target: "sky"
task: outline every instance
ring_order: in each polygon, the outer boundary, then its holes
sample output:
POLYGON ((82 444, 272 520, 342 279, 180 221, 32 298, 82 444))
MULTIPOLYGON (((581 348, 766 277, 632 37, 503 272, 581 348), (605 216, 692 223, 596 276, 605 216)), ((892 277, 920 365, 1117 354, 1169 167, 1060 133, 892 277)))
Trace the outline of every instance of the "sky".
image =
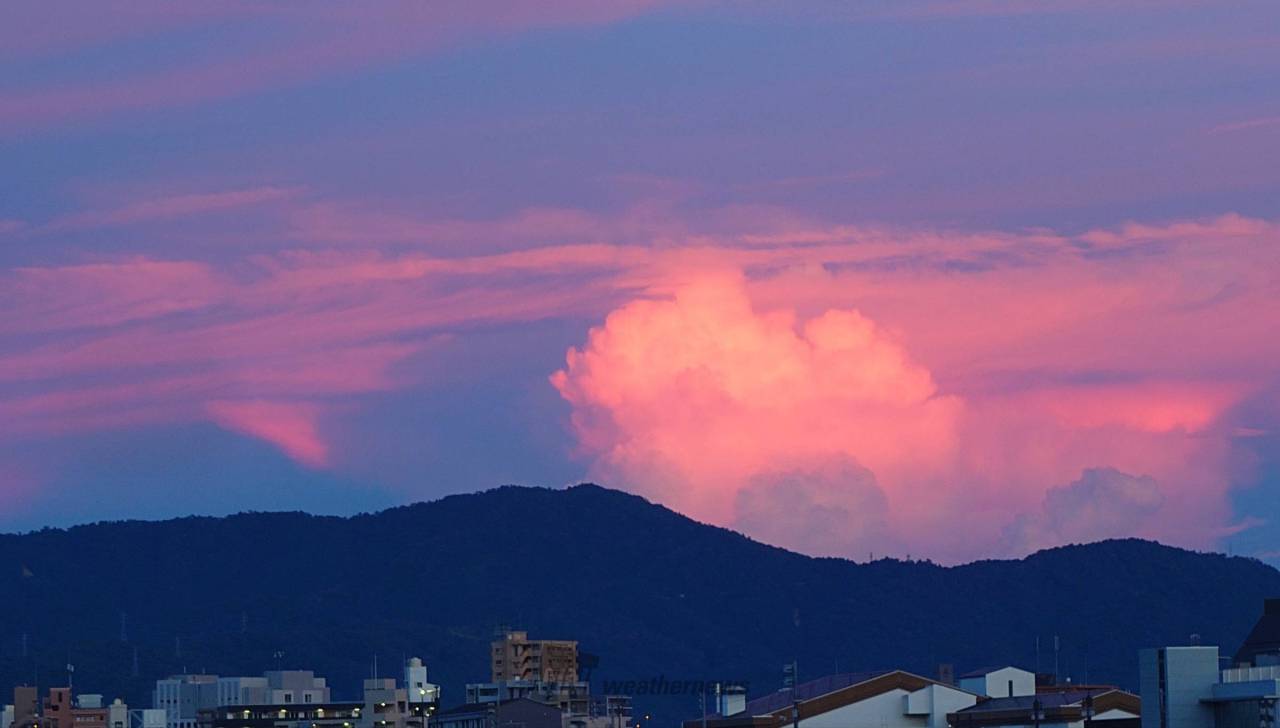
POLYGON ((0 532, 118 519, 279 509, 348 514, 512 483, 556 487, 587 480, 637 493, 700 520, 808 554, 959 562, 1128 535, 1280 562, 1280 147, 1280 6, 1270 0, 878 0, 800 3, 694 0, 190 3, 139 1, 31 3, 6 9, 0 44, 0 532))

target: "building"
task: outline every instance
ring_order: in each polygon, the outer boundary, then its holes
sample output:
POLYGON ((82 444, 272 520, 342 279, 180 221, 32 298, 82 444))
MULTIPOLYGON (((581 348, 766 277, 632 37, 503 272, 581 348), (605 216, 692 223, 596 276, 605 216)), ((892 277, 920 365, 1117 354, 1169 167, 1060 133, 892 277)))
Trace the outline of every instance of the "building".
POLYGON ((630 723, 632 714, 631 697, 622 695, 592 696, 588 682, 579 679, 578 642, 570 640, 530 640, 526 632, 502 630, 499 638, 491 643, 491 682, 466 684, 464 705, 491 706, 526 700, 555 708, 560 714, 561 728, 608 728, 615 725, 624 726, 630 723))
POLYGON ((1036 674, 1013 666, 983 668, 960 675, 958 686, 962 689, 983 696, 994 698, 1012 697, 1036 694, 1036 674))
POLYGON ((1264 601, 1263 614, 1234 657, 1234 666, 1220 670, 1219 649, 1214 646, 1168 647, 1143 650, 1140 656, 1141 689, 1144 702, 1148 707, 1143 716, 1142 728, 1275 728, 1280 694, 1280 599, 1268 599, 1264 601))
POLYGON ((38 712, 37 689, 31 686, 16 686, 13 691, 13 704, 4 706, 0 711, 0 728, 25 728, 35 722, 38 712))
POLYGON ((217 682, 217 693, 216 706, 229 706, 262 704, 269 703, 266 697, 268 685, 267 677, 218 677, 217 682))
POLYGON ((420 658, 414 657, 408 660, 405 667, 405 685, 411 707, 415 706, 421 711, 434 711, 438 705, 440 697, 440 686, 428 682, 427 669, 423 662, 420 658))
POLYGON ((469 684, 465 686, 466 703, 485 704, 526 698, 538 702, 554 706, 567 715, 586 715, 589 711, 591 700, 589 684, 585 682, 574 682, 568 683, 522 680, 469 684))
POLYGON ((725 685, 717 682, 712 691, 713 697, 712 710, 714 714, 724 716, 735 715, 745 710, 747 701, 745 688, 738 685, 725 685))
POLYGON ((467 703, 439 713, 433 722, 432 728, 562 728, 562 713, 558 708, 526 698, 505 700, 483 703, 467 703))
POLYGON ((203 674, 183 674, 170 676, 157 681, 153 694, 153 709, 165 710, 166 728, 196 728, 197 719, 201 710, 211 709, 218 706, 218 676, 203 674))
POLYGON ((578 645, 576 641, 562 640, 529 640, 526 631, 503 631, 501 638, 491 643, 492 662, 491 682, 518 681, 530 681, 548 683, 573 683, 578 681, 578 645))
POLYGON ((1141 696, 1146 707, 1142 719, 1142 728, 1214 728, 1214 712, 1209 701, 1213 698, 1213 686, 1219 682, 1219 655, 1217 647, 1199 646, 1174 647, 1142 650, 1139 657, 1141 696))
MULTIPOLYGON (((128 705, 124 703, 121 699, 117 698, 108 706, 108 728, 131 728, 130 721, 130 717, 128 705)), ((163 720, 161 720, 161 725, 163 724, 163 720)))
POLYGON ((299 728, 303 726, 319 728, 351 728, 367 724, 362 719, 364 703, 350 703, 304 704, 300 703, 291 705, 249 705, 227 706, 201 711, 198 725, 204 728, 299 728))
POLYGON ((1234 663, 1238 666, 1255 666, 1280 664, 1280 598, 1264 600, 1264 612, 1234 657, 1234 663))
POLYGON ((394 678, 366 679, 363 686, 363 700, 356 702, 305 701, 305 692, 303 698, 266 704, 220 706, 200 710, 198 718, 197 728, 426 728, 431 711, 420 703, 416 709, 410 702, 407 689, 397 686, 394 678))
POLYGON ((963 689, 900 670, 878 672, 837 674, 775 692, 747 702, 739 712, 727 715, 716 715, 685 721, 684 728, 720 728, 779 728, 791 724, 797 717, 805 728, 848 728, 852 726, 869 726, 875 728, 948 728, 948 715, 976 704, 980 696, 963 689), (793 716, 793 705, 798 714, 793 716))
POLYGON ((950 715, 948 719, 953 728, 1084 728, 1089 725, 1098 728, 1140 728, 1141 702, 1138 696, 1111 686, 1091 686, 1083 689, 1052 689, 1038 693, 983 699, 973 706, 950 715))
MULTIPOLYGON (((43 701, 37 701, 36 687, 20 686, 14 689, 14 704, 4 706, 0 711, 0 728, 117 728, 131 728, 128 706, 118 699, 108 706, 103 704, 103 696, 98 694, 82 694, 74 697, 70 687, 52 687, 43 701)), ((164 728, 162 720, 158 725, 145 725, 140 728, 164 728)))
MULTIPOLYGON (((102 696, 97 694, 83 694, 74 699, 70 687, 50 688, 42 704, 42 713, 39 723, 42 728, 110 728, 112 710, 103 706, 102 696)), ((120 708, 125 711, 126 721, 121 728, 127 728, 127 706, 117 700, 116 715, 119 718, 120 708)))
POLYGON ((153 696, 153 708, 166 711, 166 728, 195 728, 200 712, 226 706, 260 705, 321 704, 331 702, 330 689, 324 679, 307 670, 278 670, 266 672, 261 677, 222 677, 204 674, 176 675, 157 681, 153 696))
POLYGON ((591 695, 589 684, 585 682, 563 683, 543 683, 532 681, 506 681, 508 682, 468 684, 465 691, 467 705, 490 705, 520 700, 529 700, 555 708, 562 717, 562 728, 608 728, 615 725, 625 726, 630 723, 632 715, 632 702, 630 696, 618 695, 591 695))

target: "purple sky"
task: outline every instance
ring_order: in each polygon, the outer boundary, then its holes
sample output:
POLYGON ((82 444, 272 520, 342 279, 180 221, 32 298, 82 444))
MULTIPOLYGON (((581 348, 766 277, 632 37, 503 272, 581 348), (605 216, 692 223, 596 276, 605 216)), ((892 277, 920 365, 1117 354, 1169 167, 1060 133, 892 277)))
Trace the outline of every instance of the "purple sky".
POLYGON ((567 0, 495 3, 44 3, 9 11, 0 35, 0 526, 9 531, 106 519, 277 509, 346 513, 511 483, 558 486, 588 478, 645 495, 695 517, 812 554, 910 553, 950 562, 1125 534, 1280 559, 1280 336, 1280 7, 1271 1, 979 0, 802 3, 567 0))

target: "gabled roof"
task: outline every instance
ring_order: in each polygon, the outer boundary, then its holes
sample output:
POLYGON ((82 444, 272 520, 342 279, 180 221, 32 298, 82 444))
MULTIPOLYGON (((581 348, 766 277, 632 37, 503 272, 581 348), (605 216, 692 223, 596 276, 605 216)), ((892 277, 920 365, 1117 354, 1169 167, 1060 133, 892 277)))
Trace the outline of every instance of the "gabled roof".
MULTIPOLYGON (((795 696, 799 703, 799 718, 803 720, 898 689, 913 692, 932 685, 939 685, 947 689, 972 694, 959 688, 900 670, 836 674, 798 685, 795 689, 795 696)), ((707 720, 707 728, 774 728, 789 720, 793 703, 792 691, 784 689, 748 702, 745 710, 732 716, 707 720)), ((684 722, 686 728, 699 725, 698 719, 684 722)))
POLYGON ((967 672, 959 676, 959 679, 964 679, 982 677, 997 671, 1010 668, 1019 670, 1025 672, 1031 672, 1015 666, 1011 665, 1002 665, 998 666, 985 667, 967 672))
POLYGON ((1253 663, 1256 656, 1260 654, 1280 652, 1280 598, 1265 599, 1263 614, 1258 621, 1235 656, 1235 663, 1253 663))
POLYGON ((960 710, 955 714, 972 715, 999 713, 1031 712, 1035 700, 1039 700, 1043 709, 1048 710, 1067 708, 1080 708, 1086 697, 1092 695, 1095 709, 1098 713, 1117 708, 1135 714, 1140 714, 1141 702, 1138 696, 1119 689, 1109 689, 1101 693, 1087 690, 1068 690, 1040 693, 1033 695, 983 699, 973 706, 960 710))
POLYGON ((797 685, 794 692, 786 689, 749 701, 746 706, 746 713, 750 715, 764 715, 792 705, 793 699, 803 702, 855 685, 863 683, 891 672, 882 670, 862 672, 834 674, 797 685))

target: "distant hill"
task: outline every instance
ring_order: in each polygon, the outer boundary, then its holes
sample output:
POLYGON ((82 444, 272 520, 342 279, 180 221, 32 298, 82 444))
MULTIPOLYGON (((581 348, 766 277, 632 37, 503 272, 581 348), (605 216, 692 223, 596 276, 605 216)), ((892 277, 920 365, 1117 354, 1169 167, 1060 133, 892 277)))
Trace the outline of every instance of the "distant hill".
MULTIPOLYGON (((1255 560, 1189 552, 1135 539, 1049 549, 1019 561, 985 561, 957 567, 885 559, 869 564, 805 557, 697 522, 631 495, 588 484, 564 490, 507 487, 343 519, 294 513, 251 513, 227 517, 108 523, 0 537, 0 690, 18 682, 65 683, 65 664, 73 663, 77 688, 148 705, 153 679, 185 670, 249 675, 279 666, 313 668, 328 677, 338 697, 355 697, 377 653, 382 674, 397 674, 401 658, 420 655, 444 690, 445 706, 461 702, 463 683, 488 679, 487 644, 497 624, 526 628, 533 637, 577 639, 600 660, 592 680, 749 680, 753 696, 779 687, 781 664, 798 655, 802 679, 837 671, 900 667, 932 676, 941 662, 964 669, 1009 662, 1034 669, 1039 635, 1041 671, 1053 670, 1053 636, 1061 636, 1060 670, 1075 680, 1136 686, 1139 647, 1187 642, 1191 633, 1232 653, 1260 614, 1264 597, 1280 595, 1280 572, 1255 560), (29 633, 29 658, 21 657, 23 629, 29 633)), ((697 714, 697 696, 683 695, 637 701, 660 725, 697 714)))

